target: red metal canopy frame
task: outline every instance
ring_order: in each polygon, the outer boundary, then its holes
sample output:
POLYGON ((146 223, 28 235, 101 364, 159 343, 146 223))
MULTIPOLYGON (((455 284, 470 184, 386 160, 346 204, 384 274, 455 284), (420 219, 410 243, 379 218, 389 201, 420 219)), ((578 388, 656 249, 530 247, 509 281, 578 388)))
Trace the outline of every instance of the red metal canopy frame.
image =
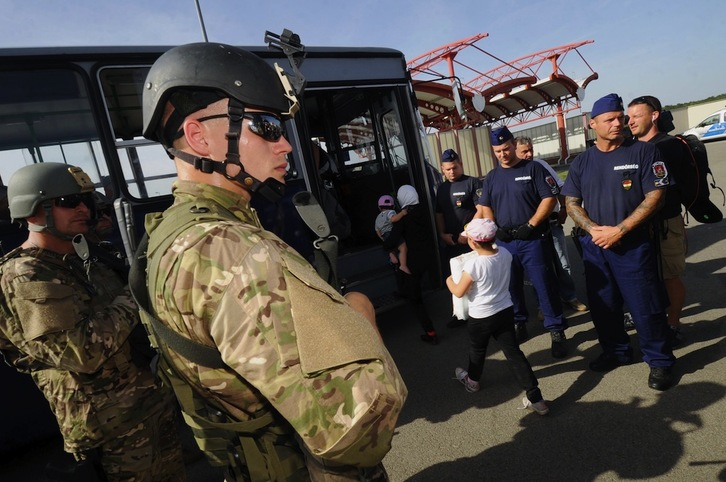
POLYGON ((507 62, 475 45, 489 34, 482 33, 440 47, 409 61, 408 65, 424 125, 442 131, 491 124, 499 122, 513 126, 555 116, 557 120, 563 159, 568 155, 564 122, 564 113, 581 108, 580 102, 589 83, 598 78, 598 74, 591 68, 577 48, 595 42, 588 40, 544 50, 507 62), (474 49, 502 64, 497 67, 483 72, 456 59, 457 54, 465 49, 474 49), (562 68, 563 62, 569 53, 574 51, 591 73, 583 80, 578 82, 566 75, 562 68), (456 71, 457 67, 473 77, 464 82, 456 71), (443 67, 447 68, 445 72, 439 71, 443 67))

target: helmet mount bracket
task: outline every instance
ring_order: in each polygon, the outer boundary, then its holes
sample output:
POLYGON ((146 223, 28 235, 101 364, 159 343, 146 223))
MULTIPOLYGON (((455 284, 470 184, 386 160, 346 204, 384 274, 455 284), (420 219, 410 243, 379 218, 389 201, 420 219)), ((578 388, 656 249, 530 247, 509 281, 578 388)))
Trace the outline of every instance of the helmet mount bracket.
MULTIPOLYGON (((301 44, 299 35, 294 33, 288 29, 283 29, 282 34, 278 35, 266 30, 264 40, 270 48, 275 48, 281 50, 287 57, 294 74, 293 76, 285 76, 289 81, 293 89, 292 94, 301 94, 304 89, 306 81, 299 68, 305 60, 305 46, 301 44)), ((283 70, 276 66, 276 70, 280 71, 283 70)))

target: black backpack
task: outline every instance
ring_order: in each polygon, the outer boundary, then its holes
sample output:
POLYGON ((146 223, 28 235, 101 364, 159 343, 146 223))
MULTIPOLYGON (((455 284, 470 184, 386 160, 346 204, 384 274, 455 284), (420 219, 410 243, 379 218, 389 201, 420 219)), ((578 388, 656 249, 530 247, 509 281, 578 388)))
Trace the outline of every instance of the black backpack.
POLYGON ((690 154, 690 169, 686 169, 686 178, 681 180, 681 192, 683 196, 682 202, 688 213, 701 223, 713 223, 721 221, 723 217, 721 210, 709 199, 710 195, 709 185, 713 189, 718 189, 724 197, 724 205, 726 205, 726 196, 721 188, 716 186, 714 177, 709 165, 706 147, 695 135, 676 135, 675 137, 685 144, 690 154), (712 176, 710 185, 708 181, 708 175, 712 176))

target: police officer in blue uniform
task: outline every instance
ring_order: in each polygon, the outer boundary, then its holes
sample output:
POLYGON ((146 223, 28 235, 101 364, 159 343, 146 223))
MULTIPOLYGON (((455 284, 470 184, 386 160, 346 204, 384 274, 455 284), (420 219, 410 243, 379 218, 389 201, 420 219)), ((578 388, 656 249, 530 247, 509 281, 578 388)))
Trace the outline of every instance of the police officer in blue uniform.
POLYGON ((435 215, 437 231, 446 251, 447 259, 466 253, 470 251, 466 238, 460 234, 464 231, 464 226, 476 215, 476 202, 480 194, 481 180, 464 174, 463 164, 458 154, 452 149, 447 149, 442 153, 441 162, 441 169, 446 181, 438 187, 436 198, 436 210, 435 215))
POLYGON ((593 371, 604 372, 634 361, 629 337, 623 324, 623 302, 627 303, 635 324, 644 361, 650 366, 649 387, 663 391, 673 385, 672 366, 675 361, 668 336, 666 316, 667 298, 664 286, 658 275, 655 241, 650 220, 662 206, 669 183, 667 168, 654 144, 623 138, 624 114, 622 99, 616 94, 610 94, 594 102, 589 126, 596 132, 596 144, 578 156, 572 164, 563 190, 569 215, 587 234, 580 238, 591 314, 603 353, 589 365, 593 371))
MULTIPOLYGON (((438 188, 436 196, 436 203, 435 218, 438 235, 445 255, 444 273, 445 277, 449 275, 449 260, 455 257, 471 251, 468 245, 467 238, 461 235, 465 226, 476 214, 476 203, 481 193, 481 180, 464 174, 463 163, 458 154, 452 149, 447 149, 442 153, 441 162, 441 172, 446 180, 438 188)), ((467 320, 460 320, 453 314, 451 320, 446 324, 450 329, 465 324, 467 320)))
POLYGON ((557 202, 558 186, 555 179, 539 164, 533 161, 519 159, 516 155, 516 146, 511 133, 505 126, 492 131, 491 136, 492 149, 500 165, 488 173, 483 182, 482 194, 478 202, 476 217, 494 218, 498 226, 497 244, 511 253, 513 258, 510 289, 515 311, 515 326, 519 325, 520 334, 528 315, 526 308, 523 287, 525 270, 535 288, 544 317, 544 327, 550 332, 552 341, 551 353, 554 358, 564 358, 567 353, 565 330, 567 326, 563 313, 556 276, 553 271, 552 254, 553 250, 548 218, 557 202))

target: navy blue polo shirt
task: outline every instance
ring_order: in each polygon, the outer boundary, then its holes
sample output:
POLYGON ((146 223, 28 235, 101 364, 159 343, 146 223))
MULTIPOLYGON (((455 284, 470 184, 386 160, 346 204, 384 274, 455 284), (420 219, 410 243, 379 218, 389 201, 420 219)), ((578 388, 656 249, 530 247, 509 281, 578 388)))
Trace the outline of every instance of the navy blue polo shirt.
POLYGON ((501 227, 506 228, 514 227, 528 222, 539 206, 543 199, 556 196, 559 192, 558 184, 545 168, 536 162, 528 160, 522 160, 513 167, 505 168, 498 166, 487 174, 483 182, 482 191, 478 204, 490 207, 494 212, 497 224, 501 227))
POLYGON ((445 232, 457 235, 463 231, 464 225, 470 221, 474 216, 476 212, 477 191, 480 185, 480 181, 476 178, 471 177, 467 175, 462 175, 457 180, 443 182, 438 188, 436 199, 436 212, 442 214, 445 222, 445 232))
POLYGON ((669 184, 668 171, 655 144, 628 139, 620 146, 611 152, 602 152, 594 146, 579 155, 572 164, 561 194, 567 196, 582 199, 584 208, 591 219, 599 225, 608 226, 616 226, 636 209, 649 191, 666 188, 669 184))

